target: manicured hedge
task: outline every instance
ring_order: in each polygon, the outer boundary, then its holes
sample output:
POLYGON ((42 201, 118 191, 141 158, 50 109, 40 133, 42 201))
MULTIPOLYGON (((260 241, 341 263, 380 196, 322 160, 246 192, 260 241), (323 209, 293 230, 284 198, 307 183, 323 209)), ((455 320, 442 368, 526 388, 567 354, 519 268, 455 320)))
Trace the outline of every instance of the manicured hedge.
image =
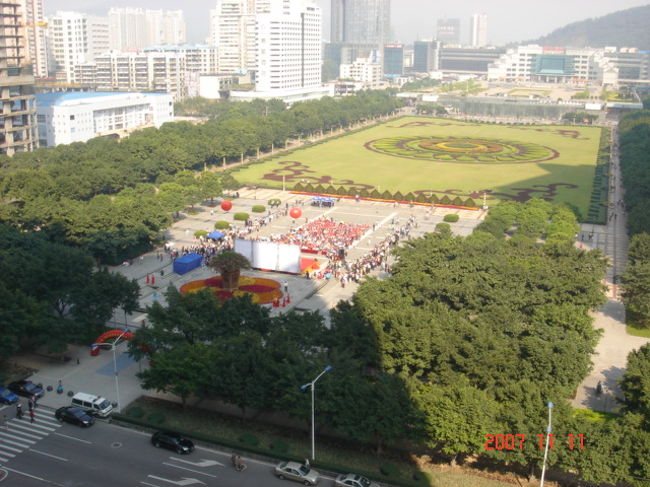
POLYGON ((266 207, 263 205, 254 205, 252 208, 252 212, 255 213, 263 213, 266 211, 266 207))
POLYGON ((459 219, 459 215, 455 214, 448 214, 443 217, 443 221, 446 222, 450 223, 457 222, 459 219))
POLYGON ((227 229, 229 229, 231 225, 229 222, 225 221, 218 221, 214 224, 214 228, 218 230, 227 229))
POLYGON ((234 214, 233 219, 237 221, 246 221, 248 220, 250 216, 248 213, 244 212, 239 212, 234 214))

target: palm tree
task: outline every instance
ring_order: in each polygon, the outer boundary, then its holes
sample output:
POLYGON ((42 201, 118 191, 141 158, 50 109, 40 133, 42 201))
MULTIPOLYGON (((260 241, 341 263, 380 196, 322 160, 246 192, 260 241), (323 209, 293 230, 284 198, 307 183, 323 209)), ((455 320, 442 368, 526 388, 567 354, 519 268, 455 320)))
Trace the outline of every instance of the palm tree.
POLYGON ((249 269, 251 266, 249 260, 241 254, 231 251, 225 251, 215 256, 208 261, 208 266, 218 272, 222 278, 222 285, 223 289, 231 291, 237 290, 241 269, 249 269))

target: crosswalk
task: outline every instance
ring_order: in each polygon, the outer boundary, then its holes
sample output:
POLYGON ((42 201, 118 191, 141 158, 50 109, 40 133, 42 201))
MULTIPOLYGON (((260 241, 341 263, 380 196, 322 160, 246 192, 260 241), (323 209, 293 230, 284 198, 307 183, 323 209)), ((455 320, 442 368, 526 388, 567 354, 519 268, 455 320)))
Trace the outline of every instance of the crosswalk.
MULTIPOLYGON (((24 414, 23 419, 13 418, 4 420, 0 427, 0 465, 9 461, 20 453, 32 447, 39 441, 56 431, 62 425, 55 419, 53 411, 42 408, 36 408, 34 422, 31 422, 27 413, 24 414)), ((0 412, 0 419, 4 416, 9 417, 9 412, 14 410, 6 408, 0 412)))

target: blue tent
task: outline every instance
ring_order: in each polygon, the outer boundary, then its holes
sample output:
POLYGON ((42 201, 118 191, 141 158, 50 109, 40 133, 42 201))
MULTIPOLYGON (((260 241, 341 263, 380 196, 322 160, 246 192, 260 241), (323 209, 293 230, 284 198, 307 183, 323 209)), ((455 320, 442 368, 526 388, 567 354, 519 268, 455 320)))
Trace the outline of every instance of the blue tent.
POLYGON ((218 240, 224 237, 225 235, 224 233, 217 231, 213 231, 207 235, 207 238, 218 240))
POLYGON ((200 254, 190 253, 174 260, 173 267, 173 271, 180 275, 184 274, 200 266, 203 258, 200 254))

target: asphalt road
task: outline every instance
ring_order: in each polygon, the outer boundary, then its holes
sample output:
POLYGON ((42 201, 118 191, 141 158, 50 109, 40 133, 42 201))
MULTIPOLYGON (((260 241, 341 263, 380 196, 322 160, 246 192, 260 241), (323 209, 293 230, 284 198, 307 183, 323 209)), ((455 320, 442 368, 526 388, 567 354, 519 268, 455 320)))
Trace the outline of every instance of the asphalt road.
MULTIPOLYGON (((188 486, 251 487, 268 486, 289 487, 300 484, 276 478, 272 473, 272 464, 243 457, 248 468, 243 472, 236 472, 230 463, 230 452, 223 452, 198 446, 190 455, 179 455, 168 450, 155 448, 151 443, 149 434, 99 421, 89 429, 67 424, 60 424, 54 419, 53 411, 38 408, 35 423, 30 423, 28 419, 19 420, 14 418, 7 421, 7 428, 0 427, 0 479, 2 479, 2 468, 8 472, 7 478, 0 480, 0 487, 40 487, 47 486, 70 487, 157 487, 188 486)), ((332 480, 322 479, 319 485, 333 485, 332 480)))

